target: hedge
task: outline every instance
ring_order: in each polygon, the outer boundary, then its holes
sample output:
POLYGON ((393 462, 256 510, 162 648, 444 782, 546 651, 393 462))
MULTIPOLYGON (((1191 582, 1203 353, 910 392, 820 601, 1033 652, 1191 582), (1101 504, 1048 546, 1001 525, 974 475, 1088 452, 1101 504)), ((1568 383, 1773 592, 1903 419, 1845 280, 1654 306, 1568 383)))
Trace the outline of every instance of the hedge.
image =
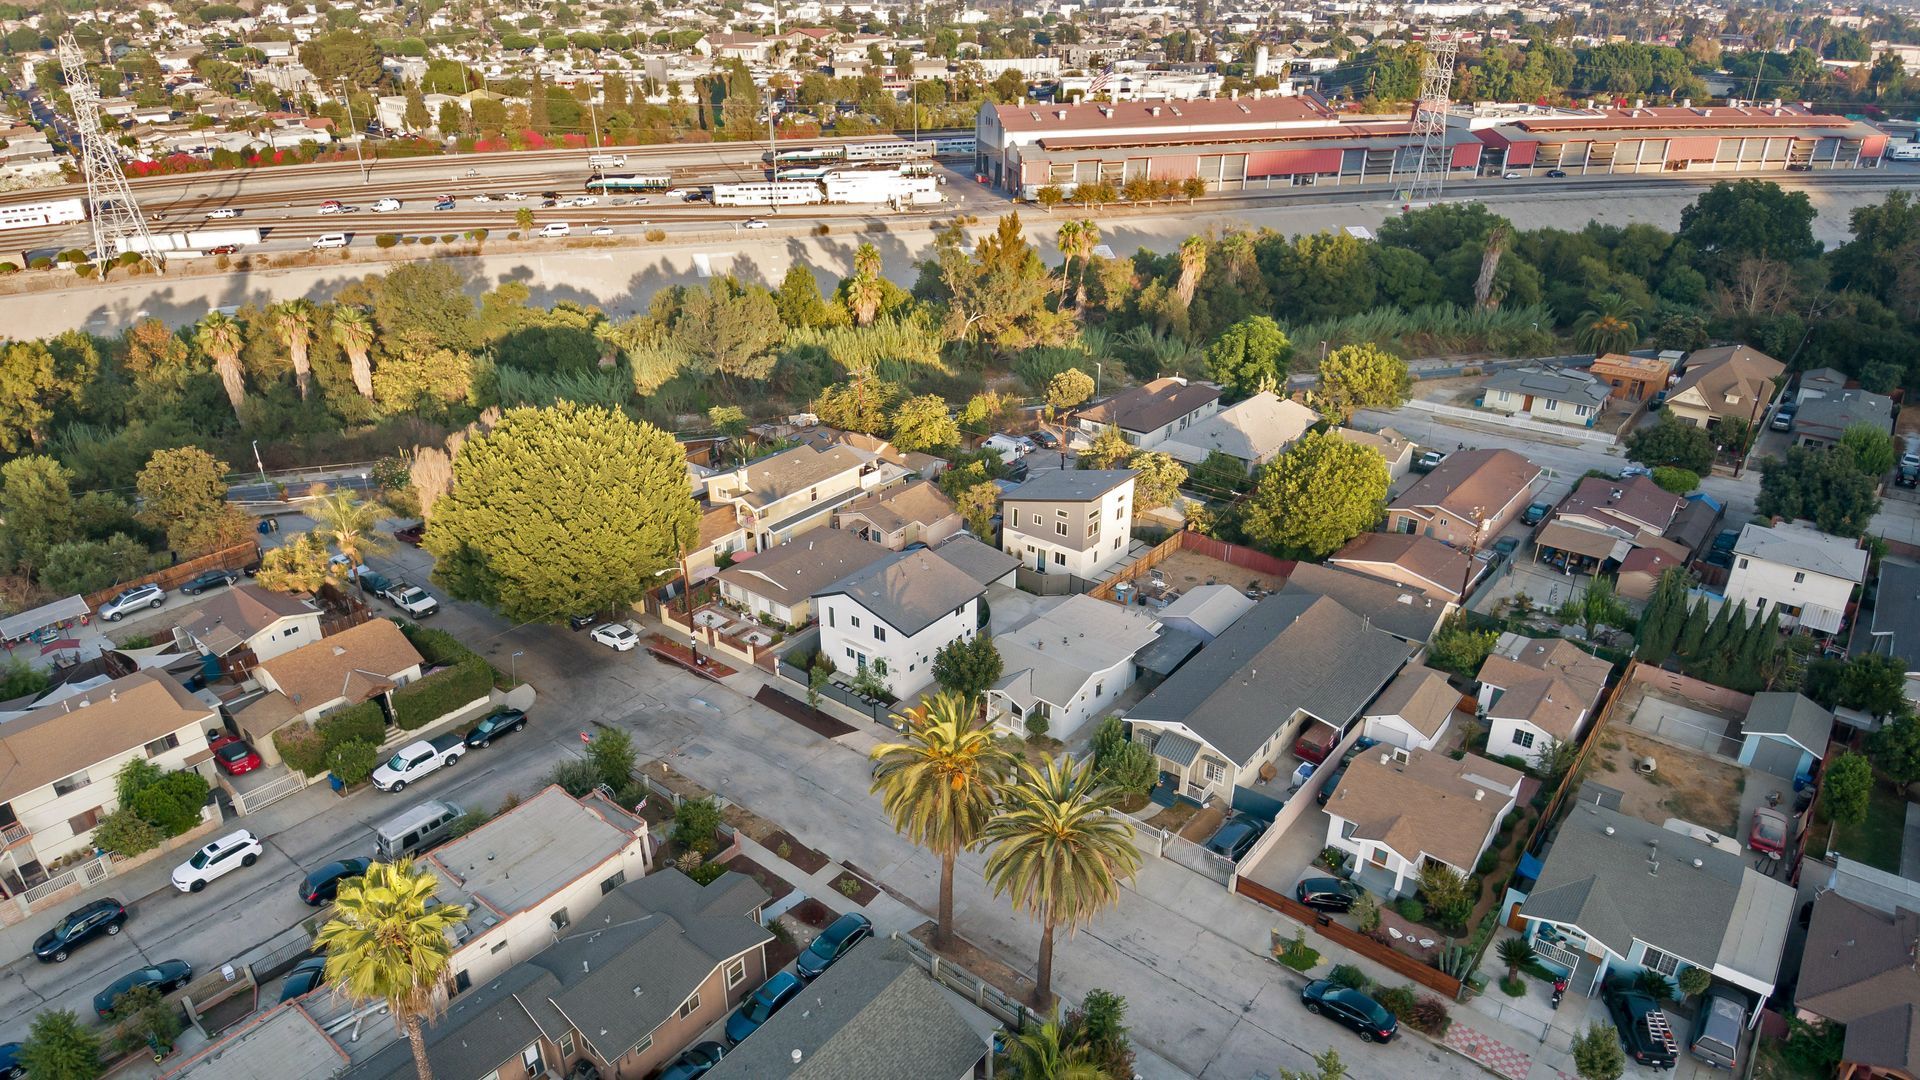
POLYGON ((351 786, 367 779, 378 763, 379 748, 377 744, 359 740, 351 740, 332 748, 329 752, 327 762, 329 770, 345 784, 351 786))
POLYGON ((399 243, 400 239, 397 234, 388 233, 378 234, 375 238, 375 243, 377 247, 382 249, 394 247, 399 243))
POLYGON ((385 737, 385 717, 378 700, 368 700, 330 713, 318 720, 315 726, 324 739, 328 751, 346 742, 357 740, 379 745, 385 737))
POLYGON ((402 729, 414 730, 488 695, 493 685, 493 669, 478 656, 462 660, 452 667, 411 683, 395 691, 392 697, 396 721, 402 729))
POLYGON ((477 654, 454 636, 444 631, 422 626, 417 623, 406 622, 399 625, 402 633, 422 656, 429 666, 456 664, 468 659, 477 658, 477 654))
POLYGON ((273 734, 274 745, 284 762, 291 768, 307 776, 316 776, 325 771, 328 747, 324 738, 306 721, 294 721, 273 734))

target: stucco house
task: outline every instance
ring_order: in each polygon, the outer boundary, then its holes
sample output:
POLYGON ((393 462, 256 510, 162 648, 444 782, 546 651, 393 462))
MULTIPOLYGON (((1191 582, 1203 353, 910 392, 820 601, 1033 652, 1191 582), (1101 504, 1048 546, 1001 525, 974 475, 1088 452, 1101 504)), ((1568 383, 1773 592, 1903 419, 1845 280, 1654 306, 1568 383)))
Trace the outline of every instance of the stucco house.
POLYGON ((1609 662, 1585 653, 1566 639, 1532 639, 1509 633, 1504 635, 1478 671, 1478 705, 1489 727, 1487 747, 1490 756, 1515 756, 1531 763, 1552 743, 1577 741, 1594 715, 1612 668, 1609 662))
MULTIPOLYGON (((421 677, 423 658, 391 620, 373 619, 260 664, 254 673, 262 689, 287 701, 293 717, 312 721, 333 710, 383 695, 421 677)), ((264 741, 268 731, 248 731, 249 738, 264 741)))
POLYGON ((1523 776, 1520 771, 1470 754, 1458 760, 1434 751, 1378 747, 1354 757, 1324 807, 1329 818, 1325 843, 1354 857, 1354 881, 1391 900, 1417 890, 1421 868, 1437 862, 1468 878, 1518 796, 1523 776))
POLYGON ((865 495, 847 504, 834 515, 833 528, 853 533, 863 539, 898 552, 914 542, 934 546, 963 527, 963 519, 953 502, 931 481, 918 482, 865 495))
POLYGON ((1478 549, 1491 543, 1494 537, 1525 508, 1542 473, 1541 467, 1509 449, 1459 451, 1452 454, 1393 501, 1387 509, 1386 531, 1428 536, 1455 546, 1478 549))
POLYGON ((893 553, 814 593, 813 605, 821 636, 820 652, 848 677, 871 670, 895 698, 907 698, 933 681, 933 659, 939 649, 957 640, 970 639, 982 628, 980 602, 985 586, 929 549, 893 553))
POLYGON ((1091 580, 1104 570, 1125 558, 1130 544, 1135 471, 1130 469, 1080 470, 1047 470, 1007 492, 1002 499, 1002 549, 1036 572, 1068 574, 1091 580))
POLYGON ((1003 732, 1024 736, 1028 724, 1038 720, 1053 737, 1069 741, 1089 720, 1108 710, 1136 680, 1135 655, 1153 643, 1159 634, 1158 623, 1144 610, 1120 606, 1084 594, 1068 597, 994 637, 1003 660, 1003 676, 987 693, 988 717, 1003 732))
POLYGON ((1826 534, 1804 521, 1768 526, 1745 524, 1733 549, 1733 559, 1724 593, 1727 603, 1744 604, 1749 612, 1778 611, 1782 628, 1802 626, 1809 630, 1830 634, 1840 631, 1855 588, 1864 583, 1870 556, 1856 541, 1826 534))
POLYGON ((1774 392, 1773 380, 1785 374, 1785 364, 1745 345, 1697 349, 1688 355, 1684 374, 1671 387, 1663 410, 1676 418, 1695 427, 1710 428, 1729 418, 1738 418, 1758 426, 1765 421, 1765 409, 1774 392))
POLYGON ((1211 454, 1220 453, 1239 461, 1248 471, 1255 470, 1286 450, 1320 420, 1319 414, 1303 404, 1263 391, 1223 409, 1209 418, 1171 435, 1157 448, 1190 466, 1200 466, 1211 454))
POLYGON ((1462 701, 1462 695, 1452 687, 1444 673, 1423 665, 1410 665, 1400 671, 1363 714, 1363 735, 1380 743, 1406 750, 1432 750, 1441 744, 1462 701))
POLYGON ((1498 371, 1485 382, 1480 405, 1489 411, 1511 416, 1523 415, 1529 418, 1586 427, 1592 427, 1612 393, 1611 385, 1587 372, 1576 369, 1506 368, 1498 371))
POLYGON ((763 550, 803 533, 829 525, 836 510, 866 493, 906 474, 904 469, 886 464, 873 452, 837 444, 821 450, 804 444, 706 479, 706 492, 709 502, 733 506, 739 524, 747 531, 753 550, 763 550))
POLYGON ((176 647, 223 658, 243 648, 253 656, 249 664, 264 661, 322 639, 321 617, 318 607, 305 597, 269 590, 247 581, 213 594, 178 614, 173 633, 176 647))
POLYGON ((1390 533, 1361 533, 1328 559, 1329 564, 1357 573, 1411 587, 1458 603, 1478 582, 1489 566, 1466 552, 1426 536, 1390 533))
POLYGON ((722 598, 757 617, 764 615, 786 626, 802 626, 812 618, 812 597, 816 591, 887 557, 889 549, 841 529, 815 530, 757 553, 746 553, 717 575, 722 598))
POLYGON ((1079 408, 1074 414, 1075 425, 1089 436, 1096 436, 1103 430, 1114 427, 1130 444, 1143 448, 1155 448, 1163 441, 1217 414, 1220 410, 1221 391, 1216 387, 1176 377, 1163 377, 1079 408))

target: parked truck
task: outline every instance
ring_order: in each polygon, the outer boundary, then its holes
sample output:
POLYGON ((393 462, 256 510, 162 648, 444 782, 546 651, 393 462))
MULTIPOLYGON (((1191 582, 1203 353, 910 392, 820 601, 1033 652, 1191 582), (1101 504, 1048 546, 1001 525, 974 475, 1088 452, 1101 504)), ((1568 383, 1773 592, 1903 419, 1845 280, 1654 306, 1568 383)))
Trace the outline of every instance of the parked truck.
POLYGON ((400 580, 396 580, 389 583, 380 594, 407 614, 416 619, 423 619, 437 612, 438 605, 436 599, 422 589, 400 580))
POLYGON ((443 767, 454 765, 466 749, 464 736, 458 733, 448 733, 426 740, 417 741, 404 746, 374 770, 371 779, 377 789, 388 792, 400 792, 409 784, 427 776, 443 767))
POLYGON ((1666 1015, 1654 998, 1631 983, 1611 983, 1604 989, 1603 997, 1629 1057, 1638 1064, 1651 1068, 1670 1070, 1677 1065, 1679 1048, 1666 1015))

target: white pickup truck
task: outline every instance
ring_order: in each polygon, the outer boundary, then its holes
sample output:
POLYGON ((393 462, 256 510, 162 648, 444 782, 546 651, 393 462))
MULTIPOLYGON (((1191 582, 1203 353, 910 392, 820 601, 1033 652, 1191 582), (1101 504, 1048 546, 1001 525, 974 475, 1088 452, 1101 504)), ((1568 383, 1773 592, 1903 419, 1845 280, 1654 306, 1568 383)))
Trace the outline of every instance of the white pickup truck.
POLYGON ((402 581, 393 581, 381 594, 404 612, 416 619, 423 619, 435 613, 438 608, 437 600, 422 589, 402 581))
POLYGON ((450 733, 427 740, 417 741, 401 748, 390 758, 375 769, 371 778, 375 787, 381 791, 399 792, 409 783, 418 780, 445 766, 453 765, 466 750, 464 737, 457 733, 450 733))

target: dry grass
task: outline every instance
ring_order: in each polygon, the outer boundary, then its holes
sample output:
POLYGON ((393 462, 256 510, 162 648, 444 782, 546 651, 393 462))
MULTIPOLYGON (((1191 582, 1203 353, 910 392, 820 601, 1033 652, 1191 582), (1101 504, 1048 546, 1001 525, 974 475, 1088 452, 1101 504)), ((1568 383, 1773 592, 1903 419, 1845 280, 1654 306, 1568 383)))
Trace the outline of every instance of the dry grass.
POLYGON ((1601 774, 1597 781, 1623 792, 1622 812, 1658 824, 1674 816, 1707 828, 1731 834, 1738 833, 1742 771, 1736 767, 1616 728, 1610 731, 1594 752, 1601 774), (1648 757, 1655 759, 1657 769, 1651 776, 1639 772, 1638 761, 1648 757))
POLYGON ((1242 590, 1255 587, 1271 591, 1276 590, 1284 583, 1283 579, 1226 563, 1193 551, 1179 550, 1155 566, 1171 587, 1184 591, 1210 583, 1226 584, 1242 590))

